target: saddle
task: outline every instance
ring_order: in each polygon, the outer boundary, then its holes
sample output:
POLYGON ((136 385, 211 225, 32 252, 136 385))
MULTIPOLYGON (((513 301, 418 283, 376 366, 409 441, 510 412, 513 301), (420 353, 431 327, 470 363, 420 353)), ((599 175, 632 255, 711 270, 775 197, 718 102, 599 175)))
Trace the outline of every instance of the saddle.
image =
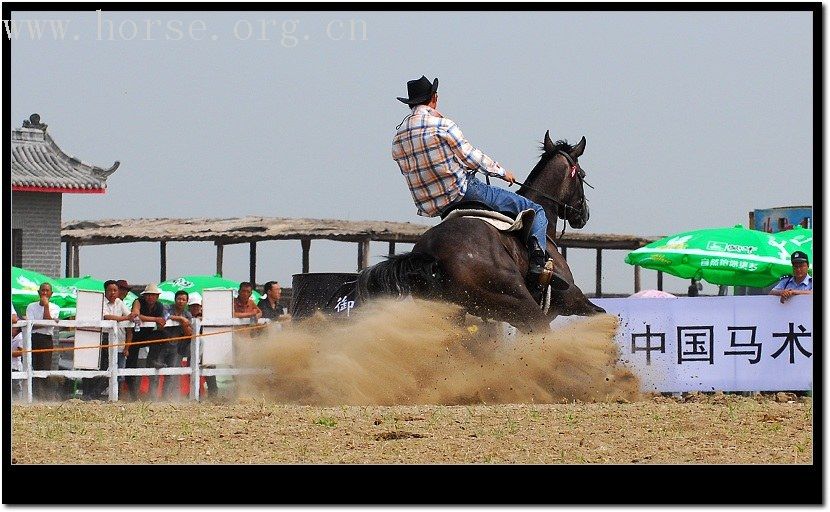
POLYGON ((483 203, 471 202, 467 205, 483 206, 485 208, 473 208, 462 203, 448 212, 442 212, 442 222, 460 217, 470 217, 479 219, 493 226, 500 231, 508 233, 514 233, 518 235, 520 241, 526 246, 529 239, 531 226, 535 218, 536 213, 533 209, 524 210, 514 217, 503 212, 497 212, 482 204, 483 203))

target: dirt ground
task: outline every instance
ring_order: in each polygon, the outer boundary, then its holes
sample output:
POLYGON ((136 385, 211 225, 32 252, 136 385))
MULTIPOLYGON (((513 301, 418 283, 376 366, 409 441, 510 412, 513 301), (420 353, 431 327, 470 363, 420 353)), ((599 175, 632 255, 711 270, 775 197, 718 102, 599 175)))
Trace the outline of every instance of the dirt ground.
POLYGON ((813 399, 786 393, 746 396, 734 394, 689 394, 682 397, 641 395, 639 377, 620 363, 614 336, 618 323, 614 315, 600 315, 572 323, 562 330, 539 333, 507 341, 489 332, 486 325, 458 322, 458 307, 434 303, 396 301, 364 308, 345 324, 322 319, 235 340, 241 366, 269 369, 268 375, 238 380, 236 399, 215 402, 113 403, 79 401, 12 406, 12 456, 14 464, 272 463, 545 464, 673 464, 677 463, 806 464, 813 463, 813 399))
POLYGON ((637 464, 670 463, 809 464, 813 462, 812 399, 785 393, 755 396, 693 394, 682 397, 652 396, 637 402, 479 405, 459 406, 351 406, 329 407, 283 405, 250 397, 223 403, 109 403, 74 400, 53 404, 13 405, 12 409, 12 463, 25 464, 262 463, 416 463, 637 464))

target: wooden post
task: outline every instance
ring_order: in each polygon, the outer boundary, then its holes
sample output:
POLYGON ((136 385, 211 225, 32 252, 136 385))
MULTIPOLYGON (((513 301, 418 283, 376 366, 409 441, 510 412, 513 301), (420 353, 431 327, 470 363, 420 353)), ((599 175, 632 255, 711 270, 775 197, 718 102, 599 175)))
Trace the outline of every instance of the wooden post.
POLYGON ((216 242, 216 274, 221 277, 223 272, 223 253, 224 245, 217 241, 216 242))
POLYGON ((662 271, 658 271, 657 276, 657 289, 661 291, 663 290, 663 273, 662 271))
POLYGON ((389 243, 389 256, 391 256, 395 255, 395 242, 391 241, 389 243))
POLYGON ((167 277, 166 270, 167 259, 166 248, 166 242, 161 240, 160 245, 160 282, 166 281, 167 277))
POLYGON ((65 250, 65 277, 71 277, 72 268, 72 243, 67 240, 65 250))
POLYGON ((596 297, 602 297, 602 288, 601 284, 602 274, 602 251, 601 247, 596 249, 597 254, 596 259, 596 297))
POLYGON ((370 239, 366 239, 358 242, 358 272, 368 267, 369 257, 370 243, 370 239))
POLYGON ((73 247, 73 272, 72 277, 80 277, 79 264, 79 252, 80 244, 74 242, 73 247))
POLYGON ((561 248, 560 246, 561 252, 561 254, 564 259, 567 260, 567 247, 563 246, 561 248))
POLYGON ((634 291, 635 293, 640 291, 641 289, 641 277, 640 266, 636 265, 634 267, 634 291))
POLYGON ((256 284, 256 242, 250 242, 250 281, 255 290, 256 284))
POLYGON ((309 258, 311 239, 304 238, 301 239, 302 253, 302 273, 309 273, 309 258))

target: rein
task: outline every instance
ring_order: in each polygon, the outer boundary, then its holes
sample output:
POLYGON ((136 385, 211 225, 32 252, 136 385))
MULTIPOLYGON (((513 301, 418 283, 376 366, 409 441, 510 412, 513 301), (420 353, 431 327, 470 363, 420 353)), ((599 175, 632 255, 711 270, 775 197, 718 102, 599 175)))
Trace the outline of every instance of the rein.
MULTIPOLYGON (((515 179, 513 183, 532 191, 563 208, 566 213, 565 217, 567 217, 567 209, 582 213, 582 209, 575 208, 561 201, 554 198, 538 189, 530 186, 515 179)), ((575 162, 567 152, 559 150, 558 153, 564 156, 570 166, 572 177, 576 177, 585 185, 593 189, 594 187, 585 181, 583 175, 577 170, 580 170, 575 162)), ((559 236, 560 240, 564 234, 567 224, 567 220, 563 219, 563 229, 559 236)), ((489 174, 481 172, 485 175, 487 185, 490 185, 489 174)), ((553 221, 558 223, 558 217, 553 221)), ((582 200, 587 201, 584 195, 582 200)), ((555 233, 555 225, 554 230, 555 233)))
MULTIPOLYGON (((566 213, 565 217, 567 217, 567 210, 570 209, 581 213, 582 210, 573 207, 560 201, 541 191, 535 188, 515 180, 515 183, 532 191, 562 207, 564 207, 566 213)), ((567 161, 571 170, 571 177, 577 177, 583 184, 588 186, 593 189, 594 187, 587 183, 584 179, 582 173, 576 171, 579 169, 577 164, 567 152, 561 150, 557 153, 562 155, 567 161)), ((561 239, 564 234, 567 224, 567 220, 563 217, 563 228, 558 238, 561 239)), ((558 218, 555 218, 553 223, 558 222, 558 218)), ((556 229, 554 224, 554 233, 556 229)), ((583 200, 586 200, 583 196, 583 200)))

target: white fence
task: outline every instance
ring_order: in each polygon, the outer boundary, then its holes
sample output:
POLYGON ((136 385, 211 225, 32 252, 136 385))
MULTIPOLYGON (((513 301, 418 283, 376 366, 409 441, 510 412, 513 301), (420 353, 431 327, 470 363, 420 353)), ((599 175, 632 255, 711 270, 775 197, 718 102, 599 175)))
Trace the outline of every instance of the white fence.
MULTIPOLYGON (((242 326, 252 327, 252 319, 233 318, 233 290, 203 290, 203 318, 201 322, 201 334, 195 333, 190 342, 189 367, 145 368, 118 368, 118 345, 112 342, 108 343, 108 370, 99 370, 101 340, 103 331, 109 333, 109 340, 115 340, 114 332, 117 327, 132 329, 135 323, 128 321, 103 320, 103 292, 78 290, 77 315, 76 320, 21 320, 14 326, 22 328, 23 335, 22 372, 12 372, 12 380, 24 380, 24 399, 31 404, 33 400, 32 379, 53 376, 80 379, 107 376, 109 380, 108 400, 118 401, 118 376, 161 376, 190 375, 190 399, 199 400, 201 377, 267 373, 266 369, 244 368, 215 368, 216 365, 233 366, 233 329, 242 326), (76 328, 73 351, 81 357, 73 357, 73 370, 33 370, 32 365, 32 329, 45 326, 53 329, 53 340, 58 337, 54 333, 63 328, 76 328), (211 341, 202 348, 203 337, 210 337, 211 341)), ((132 349, 138 350, 143 346, 163 341, 155 340, 132 345, 132 349)), ((155 322, 143 322, 141 329, 156 328, 155 322)), ((168 319, 164 327, 178 326, 177 322, 168 319)), ((259 319, 258 324, 267 324, 269 320, 259 319)))
MULTIPOLYGON (((215 350, 208 348, 208 358, 214 362, 206 364, 199 361, 203 342, 202 337, 214 333, 218 333, 215 348, 221 349, 220 345, 231 342, 234 327, 252 327, 250 319, 228 318, 202 325, 207 332, 192 337, 188 359, 190 367, 145 368, 118 368, 117 360, 119 347, 113 342, 106 348, 108 356, 108 370, 88 369, 79 369, 78 365, 91 358, 87 357, 76 359, 74 370, 33 370, 32 365, 32 345, 31 336, 33 328, 46 326, 56 330, 71 328, 76 328, 76 342, 73 351, 94 353, 95 368, 98 367, 101 333, 108 332, 110 341, 115 339, 113 332, 117 326, 133 329, 134 323, 130 321, 117 322, 110 320, 91 321, 75 320, 22 320, 13 325, 22 329, 23 337, 22 371, 12 371, 12 380, 23 380, 24 400, 31 403, 33 399, 32 379, 53 376, 61 376, 74 379, 80 379, 105 376, 109 378, 109 401, 117 401, 119 391, 118 376, 167 376, 190 375, 190 399, 200 400, 200 384, 202 376, 222 376, 266 373, 266 369, 246 368, 211 368, 216 364, 233 365, 232 357, 219 358, 211 357, 215 350), (78 335, 82 332, 93 335, 99 339, 95 344, 79 343, 78 335), (84 349, 80 346, 94 346, 95 348, 84 349), (227 333, 227 338, 223 339, 223 333, 227 333), (90 331, 78 331, 78 328, 90 331)), ((159 343, 163 340, 156 340, 146 343, 142 342, 130 346, 132 350, 137 350, 152 343, 159 343)), ((143 322, 142 329, 156 328, 156 324, 152 322, 143 322)), ((171 327, 179 324, 175 321, 167 320, 165 327, 171 327)), ((268 324, 268 320, 260 319, 259 324, 268 324)), ((205 347, 210 347, 211 340, 205 347)))

